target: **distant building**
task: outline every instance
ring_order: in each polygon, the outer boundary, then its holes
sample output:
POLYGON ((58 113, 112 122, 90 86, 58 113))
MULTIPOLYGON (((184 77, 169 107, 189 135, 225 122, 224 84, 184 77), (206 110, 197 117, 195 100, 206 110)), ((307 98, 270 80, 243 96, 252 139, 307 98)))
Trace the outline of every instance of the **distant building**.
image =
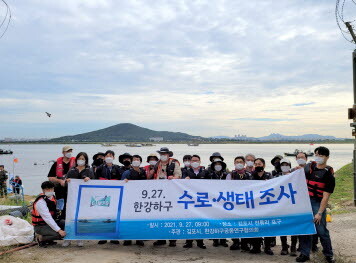
POLYGON ((163 137, 152 137, 148 139, 150 140, 148 141, 158 142, 162 142, 163 141, 163 137))

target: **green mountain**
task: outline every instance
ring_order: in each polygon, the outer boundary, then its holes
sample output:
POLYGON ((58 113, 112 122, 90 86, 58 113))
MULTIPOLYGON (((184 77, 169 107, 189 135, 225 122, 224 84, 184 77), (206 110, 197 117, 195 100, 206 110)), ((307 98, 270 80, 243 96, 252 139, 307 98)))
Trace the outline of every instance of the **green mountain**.
POLYGON ((150 138, 163 138, 164 141, 171 141, 175 142, 180 141, 191 141, 202 140, 204 137, 196 136, 192 136, 188 134, 179 132, 160 131, 156 131, 141 127, 133 124, 127 123, 123 123, 112 126, 98 130, 81 134, 56 138, 49 140, 52 142, 146 142, 150 141, 150 138))

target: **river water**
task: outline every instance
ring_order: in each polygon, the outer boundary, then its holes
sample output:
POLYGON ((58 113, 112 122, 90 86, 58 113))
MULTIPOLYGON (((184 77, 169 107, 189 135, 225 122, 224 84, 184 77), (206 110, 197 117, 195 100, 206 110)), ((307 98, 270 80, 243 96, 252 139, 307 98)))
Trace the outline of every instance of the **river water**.
MULTIPOLYGON (((197 154, 201 157, 202 165, 208 166, 209 162, 209 157, 212 153, 217 151, 221 153, 225 160, 229 169, 233 169, 233 161, 236 156, 252 153, 265 159, 267 164, 266 170, 271 172, 272 168, 270 161, 277 153, 282 155, 286 152, 292 152, 296 149, 307 151, 319 146, 318 144, 311 146, 307 144, 202 144, 198 146, 189 146, 185 144, 175 144, 159 145, 147 147, 127 147, 121 144, 110 147, 104 147, 99 144, 73 144, 74 156, 78 153, 82 151, 86 152, 90 158, 99 151, 104 152, 109 149, 113 150, 116 154, 116 159, 115 163, 119 164, 117 157, 124 152, 128 152, 132 154, 138 154, 142 156, 144 161, 143 165, 147 165, 145 161, 147 156, 165 146, 174 152, 174 157, 182 163, 182 157, 186 154, 197 154)), ((10 149, 15 153, 12 155, 0 155, 0 164, 4 164, 6 169, 10 174, 14 173, 22 178, 26 195, 37 195, 40 191, 40 185, 47 177, 50 168, 52 164, 51 161, 56 159, 61 156, 61 152, 63 145, 57 144, 24 144, 4 145, 0 145, 0 149, 10 149), (18 163, 13 163, 13 158, 18 158, 18 163)), ((352 161, 353 144, 324 144, 329 148, 331 152, 329 164, 336 170, 352 161)), ((288 157, 292 162, 292 166, 296 165, 295 157, 288 157)))

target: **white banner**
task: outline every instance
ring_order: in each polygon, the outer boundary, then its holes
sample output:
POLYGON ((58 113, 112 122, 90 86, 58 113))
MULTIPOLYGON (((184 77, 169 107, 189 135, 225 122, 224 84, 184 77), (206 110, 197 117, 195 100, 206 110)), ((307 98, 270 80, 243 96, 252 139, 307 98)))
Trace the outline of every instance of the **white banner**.
POLYGON ((132 240, 185 239, 198 239, 255 237, 314 234, 315 230, 312 211, 303 168, 290 174, 269 180, 187 180, 183 179, 171 180, 150 180, 130 181, 126 183, 122 181, 92 180, 88 182, 81 180, 70 180, 68 193, 66 225, 67 239, 132 240))

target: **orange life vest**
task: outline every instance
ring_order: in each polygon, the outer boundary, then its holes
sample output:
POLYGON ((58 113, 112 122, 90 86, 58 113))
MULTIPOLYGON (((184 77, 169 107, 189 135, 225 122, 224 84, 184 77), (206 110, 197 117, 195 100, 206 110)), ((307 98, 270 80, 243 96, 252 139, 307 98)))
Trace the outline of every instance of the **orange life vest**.
POLYGON ((36 199, 33 204, 31 215, 32 217, 32 225, 37 226, 46 225, 46 223, 41 216, 36 208, 36 204, 40 199, 44 199, 46 203, 50 213, 53 218, 54 219, 55 219, 56 213, 56 199, 53 197, 49 198, 45 195, 44 194, 40 194, 36 199))

